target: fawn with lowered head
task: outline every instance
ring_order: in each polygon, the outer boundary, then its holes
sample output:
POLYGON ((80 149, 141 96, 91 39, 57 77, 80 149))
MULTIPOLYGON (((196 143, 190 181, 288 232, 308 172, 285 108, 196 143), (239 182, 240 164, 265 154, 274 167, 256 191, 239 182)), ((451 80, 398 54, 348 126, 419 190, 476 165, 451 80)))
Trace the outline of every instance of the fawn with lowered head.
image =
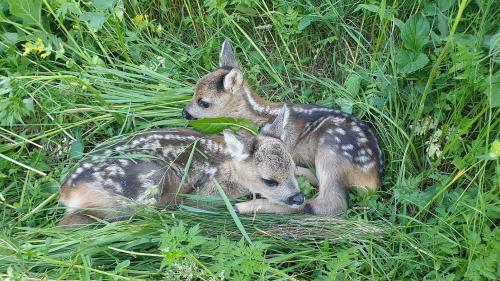
POLYGON ((315 167, 319 188, 317 197, 307 202, 300 208, 296 210, 308 213, 330 215, 337 214, 346 209, 348 200, 348 187, 353 187, 357 190, 375 190, 379 188, 383 165, 382 154, 376 137, 368 126, 352 115, 336 110, 314 105, 295 104, 285 105, 264 100, 251 90, 243 76, 233 52, 229 39, 226 39, 221 50, 219 68, 201 78, 197 83, 193 99, 183 110, 183 118, 190 119, 224 116, 249 119, 262 127, 261 133, 274 132, 281 128, 279 137, 286 145, 300 171, 312 163, 315 167))
POLYGON ((235 204, 240 213, 255 211, 254 202, 259 202, 260 211, 281 213, 292 208, 296 208, 304 203, 304 195, 300 191, 294 174, 295 165, 283 142, 270 134, 261 134, 257 136, 235 135, 225 130, 223 135, 208 137, 189 129, 164 129, 147 131, 100 149, 91 155, 90 159, 82 163, 67 177, 61 188, 59 201, 67 208, 60 225, 88 224, 92 222, 91 216, 107 219, 118 219, 124 217, 136 206, 142 204, 166 205, 176 203, 177 193, 219 196, 219 192, 214 185, 214 179, 220 183, 228 197, 233 198, 252 193, 258 193, 267 198, 235 204), (191 164, 186 172, 186 167, 190 160, 191 164), (183 183, 183 174, 188 173, 183 183))

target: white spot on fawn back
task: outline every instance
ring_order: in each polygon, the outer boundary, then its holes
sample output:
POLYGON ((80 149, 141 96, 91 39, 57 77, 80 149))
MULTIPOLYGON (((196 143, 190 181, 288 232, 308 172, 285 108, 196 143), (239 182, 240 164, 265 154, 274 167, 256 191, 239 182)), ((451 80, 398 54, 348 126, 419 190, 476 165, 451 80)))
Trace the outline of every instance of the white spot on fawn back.
POLYGON ((346 144, 348 145, 343 145, 340 147, 344 150, 350 150, 354 149, 354 146, 351 144, 346 144))
POLYGON ((355 159, 356 161, 364 163, 369 161, 370 159, 370 157, 362 155, 358 156, 355 159))
POLYGON ((155 185, 155 183, 153 179, 150 178, 155 174, 156 170, 150 170, 149 172, 142 174, 138 174, 138 178, 141 185, 141 187, 145 189, 155 185))
POLYGON ((375 166, 375 162, 370 162, 366 164, 361 166, 362 167, 360 167, 362 171, 366 172, 371 168, 375 166))
POLYGON ((360 144, 367 143, 368 141, 368 139, 364 137, 359 138, 357 140, 358 144, 360 144))
POLYGON ((107 174, 110 176, 114 176, 118 175, 122 176, 126 174, 125 173, 124 169, 117 165, 113 164, 105 168, 105 171, 109 173, 107 174))
POLYGON ((350 159, 351 157, 352 159, 352 155, 346 151, 343 151, 343 155, 344 155, 350 159))
POLYGON ((336 132, 340 134, 341 135, 345 135, 346 133, 344 129, 340 128, 336 128, 335 131, 336 132))
POLYGON ((339 117, 333 117, 332 120, 335 125, 339 125, 341 123, 345 122, 345 118, 339 117))

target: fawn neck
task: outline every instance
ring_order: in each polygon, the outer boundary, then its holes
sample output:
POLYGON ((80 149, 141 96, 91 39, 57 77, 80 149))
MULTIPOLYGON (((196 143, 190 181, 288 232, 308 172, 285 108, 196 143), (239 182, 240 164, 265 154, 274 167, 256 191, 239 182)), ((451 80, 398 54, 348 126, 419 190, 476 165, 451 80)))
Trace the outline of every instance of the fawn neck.
POLYGON ((259 126, 269 121, 269 119, 275 116, 279 113, 282 104, 278 103, 273 103, 266 100, 262 98, 254 92, 252 90, 249 86, 245 85, 244 88, 244 98, 248 106, 244 118, 247 118, 258 124, 259 126))

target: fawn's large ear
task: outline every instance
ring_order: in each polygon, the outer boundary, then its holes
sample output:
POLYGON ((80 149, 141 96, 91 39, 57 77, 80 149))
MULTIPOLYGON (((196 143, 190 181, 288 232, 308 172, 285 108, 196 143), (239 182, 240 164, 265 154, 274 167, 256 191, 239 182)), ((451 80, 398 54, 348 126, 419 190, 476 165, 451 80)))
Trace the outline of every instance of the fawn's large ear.
POLYGON ((223 85, 225 91, 230 92, 234 92, 233 89, 240 89, 240 88, 243 84, 243 76, 241 72, 238 68, 233 68, 231 71, 224 76, 223 85))
POLYGON ((226 145, 226 151, 230 154, 232 158, 239 161, 243 161, 249 157, 249 155, 246 151, 245 144, 240 140, 229 130, 224 130, 223 134, 226 145))
POLYGON ((219 67, 238 68, 239 68, 239 66, 235 56, 232 49, 231 42, 229 38, 226 38, 223 43, 219 58, 219 67))
POLYGON ((289 121, 289 117, 290 113, 289 109, 286 104, 284 104, 277 116, 275 118, 273 122, 269 124, 267 124, 261 129, 261 133, 265 135, 274 137, 280 139, 284 141, 286 137, 287 126, 289 121))

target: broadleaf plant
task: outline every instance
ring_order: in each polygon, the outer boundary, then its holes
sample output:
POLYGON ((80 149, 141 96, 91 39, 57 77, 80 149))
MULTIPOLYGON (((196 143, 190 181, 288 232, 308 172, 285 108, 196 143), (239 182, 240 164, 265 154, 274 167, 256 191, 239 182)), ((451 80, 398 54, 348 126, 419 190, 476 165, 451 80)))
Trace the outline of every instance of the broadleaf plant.
POLYGON ((422 15, 416 15, 409 18, 401 28, 401 38, 403 42, 404 47, 411 50, 418 52, 422 51, 423 47, 427 44, 429 40, 429 36, 430 26, 428 21, 422 15))
POLYGON ((249 131, 254 134, 258 134, 258 128, 252 123, 246 119, 239 119, 227 117, 221 117, 219 118, 206 118, 197 120, 193 120, 189 121, 189 125, 201 132, 205 134, 213 134, 218 133, 226 129, 230 129, 234 131, 241 129, 245 129, 249 131))

